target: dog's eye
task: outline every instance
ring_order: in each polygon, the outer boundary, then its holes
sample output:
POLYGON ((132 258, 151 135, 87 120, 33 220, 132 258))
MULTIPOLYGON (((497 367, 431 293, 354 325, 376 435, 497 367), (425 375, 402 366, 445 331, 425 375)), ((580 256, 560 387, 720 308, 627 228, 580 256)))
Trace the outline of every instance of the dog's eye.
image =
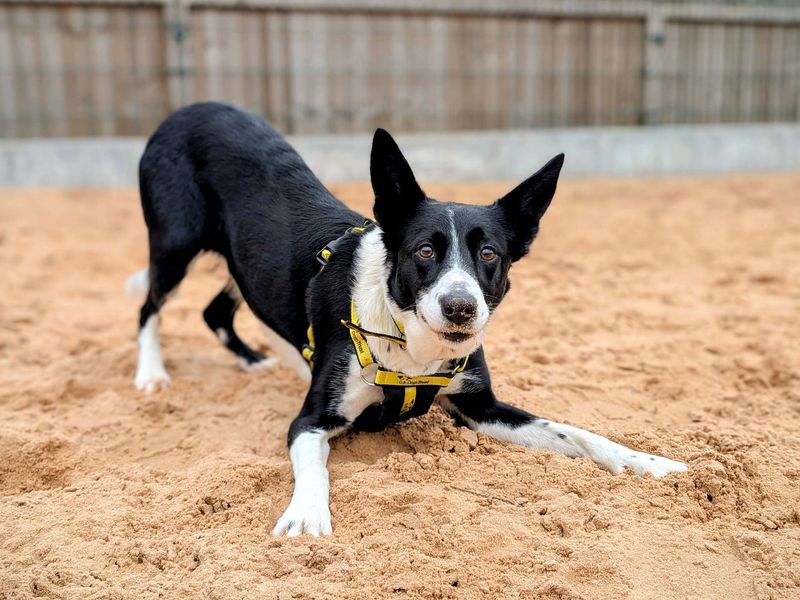
POLYGON ((496 256, 496 252, 493 247, 488 246, 484 246, 480 251, 480 255, 481 259, 485 261, 489 261, 493 260, 496 256))
POLYGON ((417 253, 420 257, 424 259, 428 259, 432 258, 434 254, 434 250, 430 244, 422 244, 417 248, 417 253))

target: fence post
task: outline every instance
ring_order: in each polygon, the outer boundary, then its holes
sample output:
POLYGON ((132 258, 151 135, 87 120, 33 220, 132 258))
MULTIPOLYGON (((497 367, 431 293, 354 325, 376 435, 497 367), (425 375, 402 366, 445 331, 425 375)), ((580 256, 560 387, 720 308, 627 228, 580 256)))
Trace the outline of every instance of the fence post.
POLYGON ((662 119, 661 111, 663 102, 665 63, 665 39, 666 33, 665 16, 660 10, 649 10, 646 17, 646 26, 644 56, 643 89, 643 111, 640 124, 651 125, 660 124, 662 119))
POLYGON ((191 0, 165 0, 162 15, 165 37, 166 71, 169 105, 171 111, 192 102, 194 98, 193 73, 193 59, 190 42, 191 24, 191 0))

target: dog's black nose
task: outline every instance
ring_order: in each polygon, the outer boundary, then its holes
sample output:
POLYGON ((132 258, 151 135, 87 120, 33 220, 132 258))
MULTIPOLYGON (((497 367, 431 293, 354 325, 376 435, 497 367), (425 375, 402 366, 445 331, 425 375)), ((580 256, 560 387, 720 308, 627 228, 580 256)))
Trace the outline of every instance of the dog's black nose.
POLYGON ((450 294, 441 297, 440 302, 442 313, 448 320, 458 325, 463 325, 469 322, 475 318, 477 311, 477 303, 474 298, 460 294, 450 294))

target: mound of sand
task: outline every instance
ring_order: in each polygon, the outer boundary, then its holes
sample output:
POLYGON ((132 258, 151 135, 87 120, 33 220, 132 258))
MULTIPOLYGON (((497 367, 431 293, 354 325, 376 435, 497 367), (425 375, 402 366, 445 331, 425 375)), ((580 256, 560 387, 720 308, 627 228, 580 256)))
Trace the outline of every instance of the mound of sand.
MULTIPOLYGON (((133 391, 137 304, 121 295, 125 277, 146 265, 145 233, 135 191, 4 191, 0 193, 0 266, 4 290, 0 300, 0 598, 577 598, 796 598, 800 596, 800 264, 800 175, 672 180, 565 182, 547 216, 532 255, 512 270, 513 289, 491 325, 486 346, 498 396, 541 415, 596 431, 636 448, 689 462, 691 471, 658 480, 605 473, 591 462, 517 448, 456 427, 437 408, 423 418, 378 434, 346 435, 334 442, 330 460, 334 536, 327 538, 272 539, 270 531, 291 495, 291 472, 285 447, 286 429, 302 403, 304 384, 287 369, 244 374, 201 321, 201 311, 225 281, 224 269, 202 260, 164 312, 163 345, 173 387, 150 397, 133 391)), ((432 196, 488 202, 504 192, 506 185, 428 186, 432 196)), ((337 186, 334 191, 361 211, 369 211, 368 186, 337 186)), ((237 319, 243 337, 264 346, 259 328, 250 314, 237 319)))

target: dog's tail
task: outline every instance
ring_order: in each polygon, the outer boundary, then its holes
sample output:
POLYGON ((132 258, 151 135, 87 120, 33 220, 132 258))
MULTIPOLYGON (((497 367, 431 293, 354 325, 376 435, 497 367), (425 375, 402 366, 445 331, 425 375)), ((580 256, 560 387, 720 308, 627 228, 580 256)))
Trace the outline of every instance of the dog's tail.
POLYGON ((126 294, 131 297, 140 298, 144 296, 148 293, 150 284, 149 279, 149 271, 146 269, 132 275, 127 279, 125 287, 126 294))

